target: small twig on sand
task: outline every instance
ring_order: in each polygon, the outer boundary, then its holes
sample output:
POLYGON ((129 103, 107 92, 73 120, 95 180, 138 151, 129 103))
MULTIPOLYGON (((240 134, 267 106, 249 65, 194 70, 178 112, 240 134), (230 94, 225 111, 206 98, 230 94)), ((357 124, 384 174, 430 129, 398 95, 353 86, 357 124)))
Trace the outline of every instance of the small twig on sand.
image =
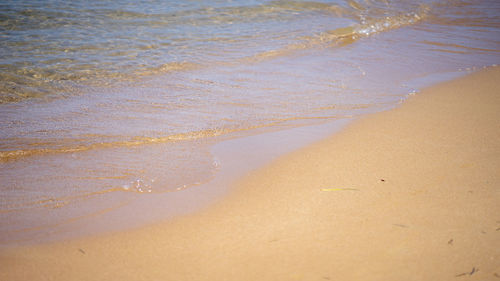
POLYGON ((408 228, 408 226, 407 225, 399 224, 394 224, 392 225, 404 228, 408 228))
POLYGON ((474 273, 479 271, 479 269, 476 269, 474 266, 472 270, 470 271, 472 272, 467 272, 456 275, 456 277, 459 277, 467 275, 473 275, 474 273))
POLYGON ((355 191, 359 191, 359 189, 349 188, 322 188, 321 191, 342 191, 346 190, 355 191))

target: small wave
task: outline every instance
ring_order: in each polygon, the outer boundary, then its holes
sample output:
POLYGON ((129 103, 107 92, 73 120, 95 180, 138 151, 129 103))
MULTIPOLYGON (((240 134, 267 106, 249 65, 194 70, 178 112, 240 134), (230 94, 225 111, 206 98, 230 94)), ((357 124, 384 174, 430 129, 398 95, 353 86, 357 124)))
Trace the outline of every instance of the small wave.
MULTIPOLYGON (((100 142, 81 145, 68 146, 58 147, 62 145, 56 141, 50 144, 56 148, 43 148, 0 151, 0 162, 15 160, 26 157, 48 154, 65 153, 74 153, 97 149, 101 149, 117 147, 131 147, 143 145, 154 144, 183 141, 190 141, 215 137, 228 134, 234 132, 243 131, 275 125, 271 122, 270 124, 258 125, 248 127, 236 128, 217 128, 176 134, 160 137, 135 137, 131 139, 122 141, 100 142)), ((81 140, 74 139, 74 142, 80 142, 81 140)), ((68 139, 64 142, 67 143, 68 139)))
POLYGON ((225 129, 212 129, 206 130, 177 134, 161 137, 136 137, 132 139, 123 141, 93 143, 85 145, 80 145, 56 148, 48 148, 30 149, 6 151, 0 151, 0 160, 5 161, 14 160, 25 157, 38 155, 60 153, 73 153, 86 151, 95 149, 99 149, 117 147, 136 146, 150 144, 171 142, 187 140, 194 140, 202 138, 219 136, 226 133, 231 130, 225 129))
POLYGON ((282 48, 275 50, 268 50, 243 59, 240 61, 249 62, 260 61, 286 55, 296 51, 311 48, 322 46, 343 46, 354 43, 361 38, 371 36, 375 34, 399 28, 416 24, 420 22, 427 17, 429 9, 425 6, 421 6, 418 12, 412 12, 368 20, 364 18, 361 23, 334 29, 311 36, 304 36, 302 42, 290 44, 282 48))
POLYGON ((47 99, 64 96, 64 94, 73 94, 83 92, 82 84, 91 87, 103 87, 119 81, 136 81, 145 76, 149 76, 176 71, 182 71, 191 70, 199 67, 199 64, 186 61, 165 63, 155 66, 145 66, 135 69, 131 72, 100 69, 97 66, 74 63, 62 67, 59 62, 55 63, 53 68, 48 64, 44 67, 37 67, 23 68, 12 71, 0 72, 0 104, 6 103, 17 102, 31 98, 45 98, 47 99))
POLYGON ((395 29, 416 24, 425 19, 428 13, 428 7, 422 6, 418 12, 413 12, 395 15, 377 19, 365 20, 361 23, 346 27, 339 28, 329 31, 321 33, 309 39, 310 44, 323 44, 348 42, 351 43, 360 38, 395 29))
MULTIPOLYGON (((208 138, 212 138, 229 134, 276 126, 276 125, 284 123, 288 121, 299 120, 316 119, 316 116, 312 118, 306 117, 293 117, 295 118, 275 119, 270 119, 266 122, 260 123, 253 125, 238 127, 217 128, 181 133, 160 137, 135 137, 129 140, 91 143, 90 144, 68 145, 68 142, 83 142, 78 139, 71 140, 67 139, 63 140, 56 140, 44 143, 44 145, 49 145, 55 148, 42 148, 30 149, 8 150, 0 151, 0 162, 14 161, 23 158, 39 155, 63 153, 68 154, 81 152, 98 149, 102 149, 118 147, 134 147, 143 145, 167 143, 185 141, 194 141, 208 138)), ((335 117, 319 117, 317 119, 327 119, 335 117)))

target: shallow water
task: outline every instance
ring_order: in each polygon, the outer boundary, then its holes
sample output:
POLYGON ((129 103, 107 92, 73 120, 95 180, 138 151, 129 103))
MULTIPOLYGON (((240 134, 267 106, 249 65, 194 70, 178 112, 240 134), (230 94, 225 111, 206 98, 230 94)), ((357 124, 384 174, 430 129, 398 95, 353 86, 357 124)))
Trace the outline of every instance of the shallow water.
POLYGON ((285 128, 348 118, 393 107, 408 95, 427 85, 500 62, 500 3, 495 1, 204 1, 0 1, 0 192, 0 241, 10 240, 14 233, 41 233, 51 226, 93 214, 97 216, 110 206, 125 206, 132 196, 180 191, 208 182, 224 165, 209 151, 212 145, 226 139, 254 134, 258 130, 274 131, 285 128), (43 211, 45 218, 35 216, 43 211))

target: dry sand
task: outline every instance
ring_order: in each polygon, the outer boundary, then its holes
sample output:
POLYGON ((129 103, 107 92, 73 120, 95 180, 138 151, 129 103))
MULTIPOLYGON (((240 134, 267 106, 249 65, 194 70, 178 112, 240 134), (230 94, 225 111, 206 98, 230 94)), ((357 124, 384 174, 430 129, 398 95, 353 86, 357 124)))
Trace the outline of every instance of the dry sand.
POLYGON ((245 177, 236 186, 232 194, 202 212, 137 230, 66 242, 2 250, 0 254, 0 280, 7 280, 500 280, 500 86, 500 69, 495 67, 457 80, 432 87, 412 98, 397 109, 364 117, 341 132, 325 140, 285 156, 245 177))

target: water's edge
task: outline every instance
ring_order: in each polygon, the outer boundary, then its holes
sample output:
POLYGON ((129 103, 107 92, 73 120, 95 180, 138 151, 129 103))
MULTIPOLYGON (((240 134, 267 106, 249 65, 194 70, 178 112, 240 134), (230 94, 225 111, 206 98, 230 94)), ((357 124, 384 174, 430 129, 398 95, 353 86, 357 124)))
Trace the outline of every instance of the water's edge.
MULTIPOLYGON (((280 157, 336 134, 349 124, 364 116, 393 109, 399 106, 408 97, 416 93, 412 92, 402 99, 400 104, 391 105, 372 112, 352 117, 333 120, 327 120, 297 127, 273 130, 256 129, 253 133, 215 141, 210 150, 218 165, 218 173, 208 182, 173 192, 149 194, 145 193, 133 193, 133 197, 127 196, 120 197, 120 193, 113 193, 117 200, 106 209, 67 221, 48 226, 44 228, 26 229, 5 240, 0 243, 0 248, 6 248, 25 245, 34 245, 76 239, 92 236, 96 236, 138 228, 202 211, 217 202, 224 199, 229 193, 233 191, 234 183, 252 171, 264 167, 280 157)), ((415 82, 419 89, 425 88, 469 74, 472 71, 460 72, 440 73, 415 82)), ((106 201, 106 197, 96 200, 100 201, 106 201)), ((78 208, 77 204, 72 208, 78 208)))

